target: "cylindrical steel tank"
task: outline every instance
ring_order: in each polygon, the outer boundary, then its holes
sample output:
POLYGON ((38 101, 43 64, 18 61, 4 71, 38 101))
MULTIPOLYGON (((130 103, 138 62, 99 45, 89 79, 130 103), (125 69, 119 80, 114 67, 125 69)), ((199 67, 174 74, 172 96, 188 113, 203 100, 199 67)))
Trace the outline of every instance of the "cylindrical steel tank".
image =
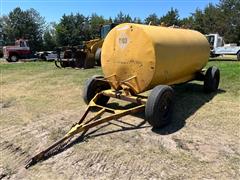
POLYGON ((193 30, 156 26, 134 24, 132 23, 124 23, 126 24, 121 24, 112 29, 105 39, 103 44, 102 51, 101 60, 104 76, 112 82, 112 85, 115 89, 125 85, 129 86, 136 94, 150 89, 157 85, 161 84, 170 85, 186 82, 195 78, 197 72, 201 71, 208 61, 210 49, 208 41, 203 34, 193 30))

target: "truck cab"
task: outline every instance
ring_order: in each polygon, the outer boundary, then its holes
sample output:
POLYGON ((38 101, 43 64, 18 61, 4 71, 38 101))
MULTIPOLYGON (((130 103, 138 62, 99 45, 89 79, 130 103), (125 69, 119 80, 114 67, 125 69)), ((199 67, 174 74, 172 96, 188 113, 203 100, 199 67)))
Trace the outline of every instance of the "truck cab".
POLYGON ((15 47, 16 46, 23 48, 30 49, 29 46, 29 44, 27 40, 19 39, 21 40, 17 40, 15 43, 15 47))
POLYGON ((101 26, 100 31, 100 38, 103 39, 105 38, 111 29, 112 29, 117 25, 119 24, 112 23, 110 24, 109 24, 101 26))
POLYGON ((15 45, 13 46, 4 46, 3 49, 4 58, 9 62, 16 62, 20 59, 27 59, 31 57, 32 57, 32 51, 31 51, 27 40, 21 39, 15 41, 15 45))
POLYGON ((225 44, 223 37, 216 33, 217 34, 210 34, 206 35, 206 37, 210 45, 211 52, 210 56, 213 57, 215 57, 221 55, 237 55, 237 60, 240 60, 240 46, 236 46, 238 45, 235 43, 225 44))
POLYGON ((208 34, 210 35, 206 35, 208 41, 210 45, 211 50, 217 47, 221 47, 224 46, 225 43, 222 37, 221 37, 217 34, 208 34))

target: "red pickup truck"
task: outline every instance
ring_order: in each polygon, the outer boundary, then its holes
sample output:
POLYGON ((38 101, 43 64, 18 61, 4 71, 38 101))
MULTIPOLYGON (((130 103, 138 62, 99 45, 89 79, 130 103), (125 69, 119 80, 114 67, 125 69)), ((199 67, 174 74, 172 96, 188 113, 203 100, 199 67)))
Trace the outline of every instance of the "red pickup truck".
POLYGON ((33 57, 33 54, 28 44, 28 41, 23 39, 19 39, 18 41, 17 39, 14 46, 4 46, 3 49, 3 54, 5 59, 9 62, 16 62, 20 59, 28 59, 33 57))

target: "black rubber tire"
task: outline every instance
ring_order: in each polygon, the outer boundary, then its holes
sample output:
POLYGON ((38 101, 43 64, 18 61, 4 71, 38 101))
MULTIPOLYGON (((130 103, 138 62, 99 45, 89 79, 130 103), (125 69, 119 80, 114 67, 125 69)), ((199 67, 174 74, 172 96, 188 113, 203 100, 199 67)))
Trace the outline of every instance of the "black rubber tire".
POLYGON ((214 92, 217 91, 219 85, 220 77, 220 73, 219 69, 213 66, 208 68, 204 78, 204 91, 210 93, 210 92, 214 92))
POLYGON ((237 56, 237 61, 240 61, 240 51, 238 51, 237 56))
POLYGON ((11 61, 12 62, 18 62, 19 59, 17 55, 13 55, 10 57, 11 61), (15 60, 14 58, 15 56, 15 60))
MULTIPOLYGON (((111 88, 110 84, 104 81, 98 80, 104 77, 102 76, 96 75, 87 80, 84 88, 83 95, 84 102, 87 104, 93 99, 96 94, 104 90, 111 89, 111 88)), ((106 105, 110 98, 105 96, 101 96, 103 97, 99 97, 98 101, 96 103, 100 105, 106 105)))
POLYGON ((0 58, 3 58, 4 54, 3 55, 3 51, 4 50, 0 49, 0 58))
POLYGON ((101 66, 101 50, 103 49, 99 48, 98 48, 95 54, 95 61, 97 66, 101 66))
POLYGON ((153 88, 153 89, 150 94, 147 101, 145 109, 145 118, 153 128, 160 128, 170 123, 173 109, 173 103, 174 93, 173 89, 169 86, 165 85, 160 85, 153 88))
POLYGON ((210 52, 210 58, 212 58, 216 57, 213 52, 210 52))
POLYGON ((40 57, 41 60, 46 61, 46 55, 42 54, 40 57))
POLYGON ((7 58, 6 59, 7 62, 11 62, 10 58, 9 57, 7 58))
POLYGON ((64 61, 60 60, 60 64, 62 68, 69 67, 69 62, 68 61, 64 61))
POLYGON ((8 57, 7 60, 9 62, 17 62, 19 59, 17 55, 12 55, 8 57), (13 58, 14 57, 17 59, 13 60, 13 58))

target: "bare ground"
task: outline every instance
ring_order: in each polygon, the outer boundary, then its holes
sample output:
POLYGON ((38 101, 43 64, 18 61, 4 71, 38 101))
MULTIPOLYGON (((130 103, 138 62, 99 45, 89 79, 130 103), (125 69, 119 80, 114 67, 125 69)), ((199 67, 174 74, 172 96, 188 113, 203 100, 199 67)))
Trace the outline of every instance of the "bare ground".
MULTIPOLYGON (((26 170, 23 166, 27 159, 62 136, 80 117, 86 107, 80 97, 82 84, 72 83, 66 78, 76 74, 75 70, 63 70, 59 76, 54 76, 59 70, 53 70, 49 67, 50 71, 37 73, 33 76, 29 76, 29 72, 24 71, 7 73, 3 73, 1 84, 2 97, 0 104, 1 111, 0 122, 0 179, 240 179, 240 148, 239 89, 234 97, 228 88, 221 85, 218 94, 204 94, 200 85, 193 83, 175 87, 176 95, 173 122, 166 127, 159 130, 152 129, 148 123, 144 121, 144 114, 129 116, 101 125, 89 131, 83 140, 79 138, 71 144, 62 152, 26 170)), ((90 71, 89 76, 94 72, 90 71)))

